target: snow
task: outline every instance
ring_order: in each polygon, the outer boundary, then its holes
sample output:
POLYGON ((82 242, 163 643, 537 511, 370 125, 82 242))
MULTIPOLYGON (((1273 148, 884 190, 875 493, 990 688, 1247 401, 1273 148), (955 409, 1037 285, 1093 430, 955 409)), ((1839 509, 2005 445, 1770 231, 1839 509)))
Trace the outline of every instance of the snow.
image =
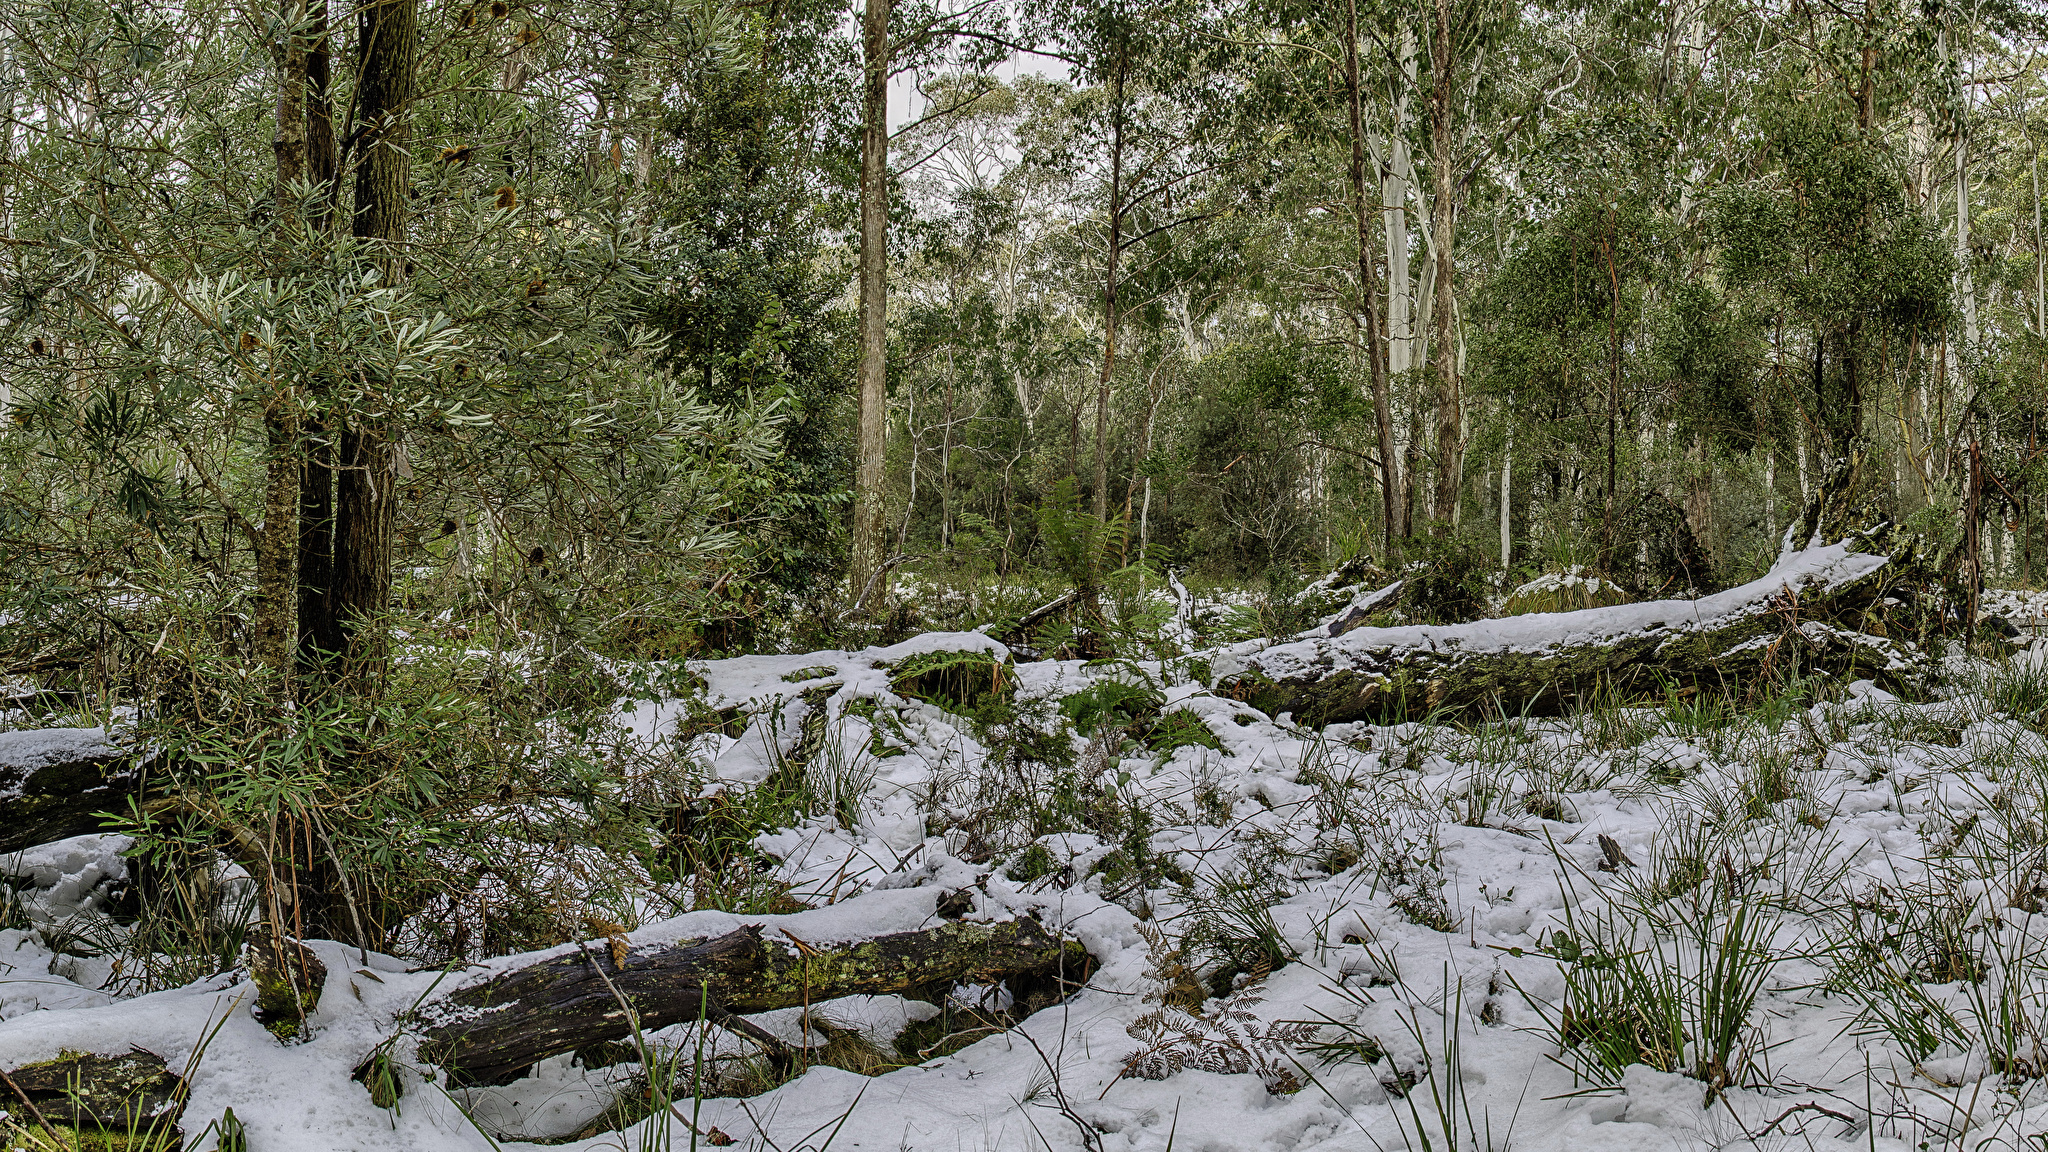
POLYGON ((92 759, 112 758, 120 753, 108 741, 104 728, 57 728, 0 732, 0 800, 18 796, 25 781, 37 772, 50 767, 92 759))
POLYGON ((1301 640, 1275 645, 1253 642, 1233 648, 1213 662, 1216 673, 1229 677, 1252 667, 1275 680, 1354 667, 1362 653, 1392 649, 1473 652, 1541 651, 1558 647, 1609 643, 1626 636, 1665 630, 1696 630, 1764 611, 1763 604, 1782 591, 1828 590, 1873 573, 1887 562, 1886 556, 1851 551, 1846 542, 1782 554, 1764 578, 1692 600, 1660 600, 1559 613, 1535 613, 1460 624, 1357 628, 1336 638, 1301 640))
MULTIPOLYGON (((694 693, 622 706, 619 728, 649 745, 667 742, 703 707, 743 709, 744 735, 692 738, 711 787, 746 788, 791 750, 808 718, 827 745, 810 763, 851 788, 852 826, 821 813, 756 841, 806 910, 777 916, 695 910, 631 932, 635 950, 759 925, 766 939, 824 945, 938 924, 942 897, 967 893, 970 919, 1034 917, 1082 942, 1100 964, 1086 988, 1017 1028, 873 1078, 822 1066, 756 1099, 681 1099, 678 1111, 755 1149, 1000 1150, 1159 1152, 1359 1152, 1510 1144, 1523 1152, 1790 1147, 1831 1152, 2028 1147, 2048 1133, 2048 1087, 1992 1073, 1983 1047, 1945 1047, 1918 1061, 1859 1017, 1856 998, 1826 986, 1830 916, 1885 892, 1911 896, 1904 909, 1944 907, 2015 949, 2048 935, 2048 916, 2014 906, 2037 880, 2038 855, 1990 853, 1991 836, 2023 836, 2048 777, 2048 738, 1969 689, 1913 704, 1860 680, 1836 699, 1722 726, 1646 709, 1465 728, 1354 723, 1307 729, 1216 694, 1170 661, 1107 667, 1043 660, 1007 670, 1020 714, 1056 718, 1060 699, 1106 676, 1148 679, 1171 712, 1195 717, 1215 741, 1158 752, 1073 732, 1074 772, 1105 803, 1148 814, 1141 843, 1187 882, 1130 892, 1111 873, 1124 844, 1109 826, 1037 836, 1050 870, 1016 871, 1023 841, 977 858, 950 819, 980 808, 1012 814, 1050 785, 991 753, 987 726, 891 691, 889 668, 917 652, 1007 650, 980 633, 947 633, 888 648, 689 663, 694 693), (1541 951, 1558 930, 1670 870, 1691 844, 1715 875, 1741 876, 1776 953, 1751 1020, 1760 1057, 1753 1079, 1710 1102, 1701 1081, 1635 1064, 1604 1085, 1576 1076, 1545 1022, 1566 990, 1564 969, 1541 951), (1228 892, 1245 893, 1292 956, 1241 1009, 1263 1029, 1288 1021, 1333 1021, 1380 1042, 1383 1060, 1321 1063, 1301 1050, 1301 1090, 1274 1095, 1260 1076, 1188 1069, 1156 1081, 1124 1074, 1136 1023, 1157 1006, 1151 926, 1183 936, 1228 892), (1606 872, 1605 836, 1632 862, 1606 872)), ((395 1112, 377 1108, 350 1074, 423 998, 577 946, 489 960, 447 976, 319 941, 330 979, 306 1043, 281 1045, 248 1016, 249 984, 232 972, 152 995, 125 996, 105 959, 63 954, 43 929, 94 915, 123 871, 124 838, 104 835, 44 845, 6 863, 33 927, 0 929, 0 1069, 74 1050, 146 1049, 191 1072, 190 1134, 232 1107, 255 1148, 490 1150, 576 1136, 639 1082, 636 1062, 596 1070, 557 1056, 514 1085, 443 1092, 400 1041, 407 1091, 395 1112)), ((1719 620, 1779 587, 1822 588, 1866 575, 1883 560, 1834 547, 1789 556, 1765 581, 1718 596, 1440 628, 1378 629, 1256 651, 1261 661, 1377 643, 1517 647, 1719 620)), ((882 1048, 934 1006, 882 995, 763 1014, 757 1022, 792 1043, 817 1044, 816 1022, 856 1030, 882 1048)), ((732 1036, 683 1024, 647 1038, 673 1058, 745 1051, 732 1036)), ((640 1150, 653 1135, 645 1123, 551 1146, 640 1150)), ((1968 1015, 1970 984, 1925 986, 1948 1011, 1968 1015)), ((1955 657, 1960 684, 2002 672, 1955 657)), ((80 746, 84 736, 29 736, 23 746, 80 746)), ((2020 967, 2013 979, 2047 1002, 2039 973, 2020 967)), ((954 1001, 1004 996, 998 987, 960 987, 954 1001)), ((672 1148, 692 1146, 687 1126, 674 1125, 672 1148)))
POLYGON ((2048 591, 2009 589, 1986 589, 1980 599, 1980 609, 1983 614, 2003 617, 2017 627, 2038 629, 2048 625, 2048 591))

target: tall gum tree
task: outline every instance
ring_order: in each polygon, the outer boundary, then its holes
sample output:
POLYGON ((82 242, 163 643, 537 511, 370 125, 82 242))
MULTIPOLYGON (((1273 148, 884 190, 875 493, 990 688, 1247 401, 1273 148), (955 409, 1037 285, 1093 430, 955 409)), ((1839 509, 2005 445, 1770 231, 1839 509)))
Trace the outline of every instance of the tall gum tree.
MULTIPOLYGON (((1088 205, 1088 234, 1100 337, 1091 397, 1093 454, 1088 477, 1095 517, 1109 519, 1112 405, 1126 325, 1136 308, 1167 298, 1177 290, 1160 279, 1174 246, 1242 211, 1263 194, 1262 146, 1245 113, 1261 106, 1245 86, 1243 64, 1232 41, 1203 26, 1204 14, 1192 4, 1142 5, 1130 0, 1058 0, 1033 9, 1028 27, 1047 51, 1068 63, 1079 96, 1056 145, 1041 161, 1071 174, 1088 205)), ((1075 442, 1084 405, 1076 404, 1070 417, 1075 442)))
POLYGON ((885 468, 887 389, 887 275, 888 161, 887 91, 890 74, 890 0, 865 0, 861 18, 862 70, 858 292, 859 296, 859 344, 856 467, 849 576, 850 592, 856 604, 867 604, 883 574, 887 537, 885 518, 885 468))

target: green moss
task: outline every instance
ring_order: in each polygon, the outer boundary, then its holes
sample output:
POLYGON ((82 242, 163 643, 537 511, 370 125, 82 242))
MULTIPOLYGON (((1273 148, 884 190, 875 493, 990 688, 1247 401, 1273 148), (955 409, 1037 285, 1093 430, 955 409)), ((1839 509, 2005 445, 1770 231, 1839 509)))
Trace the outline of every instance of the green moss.
MULTIPOLYGON (((64 1050, 55 1059, 28 1064, 8 1074, 64 1139, 61 1152, 153 1152, 180 1147, 182 1138, 176 1123, 184 1107, 184 1081, 169 1071, 158 1056, 138 1049, 119 1056, 103 1056, 64 1050)), ((53 1146, 38 1126, 30 1126, 9 1136, 11 1140, 29 1139, 25 1146, 39 1151, 53 1146)))
POLYGON ((257 990, 255 1009, 266 1030, 282 1041, 289 1042, 299 1039, 302 1028, 299 1003, 294 994, 289 981, 274 973, 260 975, 252 971, 252 980, 257 990))
POLYGON ((27 1152, 176 1152, 183 1147, 183 1133, 173 1124, 156 1130, 146 1126, 137 1131, 112 1131, 89 1127, 81 1128, 54 1122, 50 1125, 60 1141, 53 1144, 49 1134, 36 1125, 16 1128, 9 1124, 0 1124, 0 1137, 4 1137, 9 1148, 19 1148, 27 1152))
POLYGON ((327 974, 325 967, 310 951, 295 943, 289 943, 280 950, 265 944, 266 937, 260 933, 251 936, 246 951, 247 969, 257 993, 251 1014, 280 1041, 293 1042, 302 1038, 305 1019, 316 1011, 327 974))

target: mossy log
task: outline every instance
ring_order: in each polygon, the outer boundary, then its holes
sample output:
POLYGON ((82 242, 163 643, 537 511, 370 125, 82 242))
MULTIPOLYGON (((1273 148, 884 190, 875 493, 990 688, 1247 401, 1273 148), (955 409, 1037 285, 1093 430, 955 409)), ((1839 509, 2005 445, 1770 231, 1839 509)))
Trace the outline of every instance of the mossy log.
POLYGON ((0 1112, 9 1116, 0 1126, 7 1147, 38 1149, 102 1149, 123 1152, 163 1152, 181 1147, 183 1134, 178 1125, 186 1098, 185 1083, 155 1054, 138 1049, 116 1056, 73 1053, 7 1071, 0 1087, 0 1112))
POLYGON ((1587 697, 1642 698, 1709 689, 1742 691, 1767 680, 1814 674, 1871 679, 1896 692, 1914 688, 1928 673, 1927 641, 1955 623, 1945 587, 1914 541, 1899 539, 1884 525, 1838 544, 1787 554, 1769 577, 1697 600, 1670 600, 1433 627, 1360 628, 1333 639, 1313 639, 1236 652, 1216 662, 1218 691, 1272 714, 1289 713, 1306 724, 1414 719, 1439 711, 1496 710, 1506 715, 1558 713, 1587 697))
POLYGON ((884 935, 853 943, 817 947, 749 925, 721 936, 640 947, 599 945, 559 954, 438 995, 415 1013, 421 1058, 441 1067, 457 1084, 506 1083, 543 1059, 632 1034, 624 1003, 630 1005, 643 1031, 695 1020, 800 1006, 852 995, 901 994, 923 999, 942 996, 957 983, 1009 982, 1020 1013, 1045 1006, 1085 979, 1092 965, 1085 949, 1026 918, 1002 923, 947 923, 925 930, 884 935))
POLYGON ((102 829, 103 821, 97 813, 121 810, 140 787, 140 773, 134 769, 134 757, 106 744, 99 729, 47 729, 0 733, 0 855, 102 829))

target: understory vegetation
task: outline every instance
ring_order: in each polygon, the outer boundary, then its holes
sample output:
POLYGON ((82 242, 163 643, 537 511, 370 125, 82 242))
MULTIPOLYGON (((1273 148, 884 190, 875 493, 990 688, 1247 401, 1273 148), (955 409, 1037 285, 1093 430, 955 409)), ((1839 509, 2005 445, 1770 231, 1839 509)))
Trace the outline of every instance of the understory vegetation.
MULTIPOLYGON (((671 663, 476 654, 427 636, 409 638, 379 715, 300 715, 289 738, 223 693, 172 728, 144 709, 93 717, 49 696, 19 700, 15 728, 98 721, 155 748, 155 781, 106 820, 127 860, 79 880, 30 849, 14 855, 4 917, 14 951, 102 1000, 201 986, 239 969, 265 921, 314 925, 366 945, 439 982, 478 960, 584 940, 601 953, 676 915, 718 913, 770 923, 903 887, 938 887, 941 916, 1030 915, 1081 933, 1101 962, 1091 983, 1126 998, 1090 1032, 1092 1060, 1032 1054, 1021 1115, 1104 1136, 1082 1097, 1124 1097, 1196 1072, 1245 1077, 1386 1147, 1524 1148, 1539 1062, 1573 1103, 1643 1097, 1645 1071, 1688 1084, 1690 1114, 1650 1122, 1760 1137, 1766 1120, 1810 1139, 1970 1148, 2048 1109, 2048 964, 2040 946, 2048 877, 2048 672, 2034 648, 1953 649, 1908 696, 1797 668, 1740 692, 1672 683, 1659 698, 1595 689, 1558 712, 1446 711, 1399 723, 1303 725, 1232 699, 1213 664, 1290 638, 1259 635, 1260 623, 1345 604, 1353 591, 1241 606, 1158 588, 1147 590, 1105 588, 1105 655, 1030 660, 976 632, 928 633, 897 647, 671 663), (273 857, 234 841, 259 829, 287 847, 273 857)), ((769 1147, 778 1088, 821 1066, 869 1077, 947 1066, 993 1038, 1016 1050, 1031 1028, 999 983, 920 1000, 863 997, 755 1016, 794 1056, 702 1019, 576 1050, 508 1085, 449 1088, 468 1129, 493 1138, 682 1147, 693 1131, 769 1147)), ((431 1086, 431 1066, 395 1048, 363 1099, 403 1116, 431 1086)), ((321 1005, 273 1032, 317 1049, 337 1010, 331 985, 321 1005)), ((15 1018, 40 1002, 0 983, 0 1013, 15 1018)), ((348 947, 355 997, 375 975, 348 947)), ((1059 624, 1031 641, 1057 649, 1059 624)), ((836 1119, 858 1127, 858 1097, 836 1119)))

